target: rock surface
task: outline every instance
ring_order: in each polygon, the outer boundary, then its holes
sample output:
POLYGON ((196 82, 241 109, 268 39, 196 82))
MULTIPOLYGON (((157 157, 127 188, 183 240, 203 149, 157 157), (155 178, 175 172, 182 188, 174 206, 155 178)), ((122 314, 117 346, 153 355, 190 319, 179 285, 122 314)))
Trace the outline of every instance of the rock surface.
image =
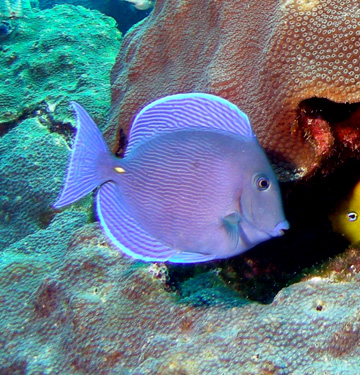
POLYGON ((235 297, 218 298, 228 287, 214 274, 211 288, 199 289, 199 278, 203 278, 203 285, 208 284, 209 273, 188 282, 186 296, 182 297, 166 288, 166 267, 160 264, 141 264, 125 258, 108 245, 96 224, 92 224, 76 230, 84 221, 83 213, 64 213, 58 215, 47 229, 38 233, 46 247, 32 251, 33 235, 27 239, 28 247, 16 245, 5 251, 0 264, 0 299, 2 303, 0 326, 0 342, 3 349, 0 358, 0 374, 27 374, 187 374, 191 375, 204 374, 280 374, 313 375, 331 374, 352 375, 360 372, 360 279, 357 273, 347 282, 333 282, 331 277, 316 277, 281 290, 270 305, 263 305, 235 297), (56 246, 50 254, 46 249, 50 245, 55 230, 67 246, 56 246), (196 295, 195 301, 201 299, 207 303, 191 303, 190 294, 196 295))

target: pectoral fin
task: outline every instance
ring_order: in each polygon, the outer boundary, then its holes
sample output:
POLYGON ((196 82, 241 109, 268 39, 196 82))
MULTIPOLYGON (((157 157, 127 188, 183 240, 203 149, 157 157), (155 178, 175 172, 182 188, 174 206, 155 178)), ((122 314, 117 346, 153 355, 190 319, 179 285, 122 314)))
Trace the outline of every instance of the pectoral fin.
POLYGON ((240 238, 240 231, 239 224, 242 220, 242 215, 238 212, 234 212, 222 218, 222 223, 226 231, 234 246, 234 250, 238 246, 240 238))

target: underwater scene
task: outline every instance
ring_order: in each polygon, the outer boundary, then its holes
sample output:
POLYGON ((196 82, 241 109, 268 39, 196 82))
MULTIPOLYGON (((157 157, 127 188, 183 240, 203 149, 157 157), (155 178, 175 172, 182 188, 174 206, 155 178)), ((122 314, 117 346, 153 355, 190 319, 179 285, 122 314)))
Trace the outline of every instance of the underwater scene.
POLYGON ((0 0, 0 375, 360 375, 360 0, 0 0))

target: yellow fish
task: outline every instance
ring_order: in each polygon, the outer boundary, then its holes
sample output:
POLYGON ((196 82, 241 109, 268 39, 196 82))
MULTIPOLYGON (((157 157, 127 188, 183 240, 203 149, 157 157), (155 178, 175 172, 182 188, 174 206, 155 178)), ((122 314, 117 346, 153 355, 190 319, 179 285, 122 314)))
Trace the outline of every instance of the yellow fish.
POLYGON ((352 191, 348 195, 344 201, 343 200, 330 216, 330 220, 334 231, 340 234, 351 243, 355 243, 360 242, 360 180, 354 187, 352 191))

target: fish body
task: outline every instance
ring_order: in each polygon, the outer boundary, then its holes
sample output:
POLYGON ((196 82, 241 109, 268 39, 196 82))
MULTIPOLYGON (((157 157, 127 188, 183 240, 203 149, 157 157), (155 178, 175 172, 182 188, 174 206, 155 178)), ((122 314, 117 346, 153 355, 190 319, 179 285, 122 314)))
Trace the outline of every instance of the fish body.
POLYGON ((330 220, 334 231, 340 234, 352 244, 360 242, 360 181, 354 187, 347 197, 340 203, 336 209, 330 216, 330 220))
POLYGON ((154 7, 155 0, 124 0, 127 2, 131 3, 136 9, 141 10, 148 10, 154 7))
POLYGON ((100 185, 96 198, 97 213, 101 224, 110 239, 124 252, 132 257, 146 261, 166 261, 182 263, 190 263, 230 257, 243 252, 261 242, 282 234, 283 230, 288 228, 283 212, 278 183, 265 154, 256 140, 247 117, 237 107, 225 100, 209 94, 180 94, 163 98, 145 107, 136 118, 131 130, 128 147, 123 159, 116 158, 109 151, 98 129, 84 109, 73 102, 79 128, 76 138, 64 189, 54 207, 60 207, 72 203, 100 185))

